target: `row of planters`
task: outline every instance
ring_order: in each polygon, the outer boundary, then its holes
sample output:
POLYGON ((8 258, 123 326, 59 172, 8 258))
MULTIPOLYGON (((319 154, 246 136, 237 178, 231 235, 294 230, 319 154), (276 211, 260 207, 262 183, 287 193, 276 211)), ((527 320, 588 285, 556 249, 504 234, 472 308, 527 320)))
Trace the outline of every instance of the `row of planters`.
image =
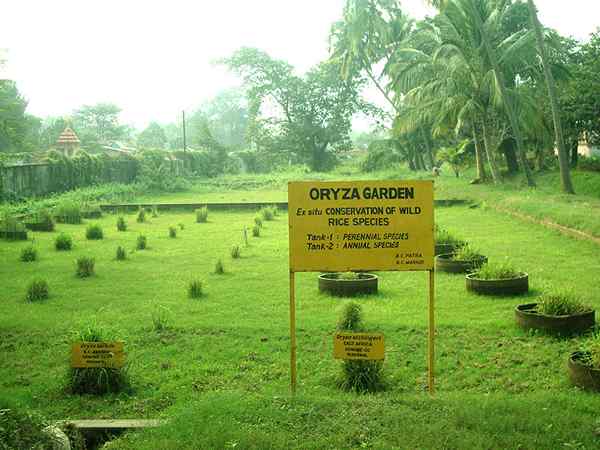
MULTIPOLYGON (((507 263, 489 263, 486 257, 463 241, 454 237, 445 230, 436 229, 436 270, 451 273, 465 273, 466 290, 480 295, 511 296, 526 294, 529 289, 529 277, 527 273, 516 269, 507 263)), ((515 318, 518 325, 525 330, 537 330, 554 335, 567 336, 585 333, 595 327, 595 310, 567 293, 556 295, 541 295, 536 302, 518 305, 515 310, 515 318)), ((600 335, 593 339, 580 350, 571 354, 568 361, 569 376, 573 383, 581 388, 600 390, 600 335)))

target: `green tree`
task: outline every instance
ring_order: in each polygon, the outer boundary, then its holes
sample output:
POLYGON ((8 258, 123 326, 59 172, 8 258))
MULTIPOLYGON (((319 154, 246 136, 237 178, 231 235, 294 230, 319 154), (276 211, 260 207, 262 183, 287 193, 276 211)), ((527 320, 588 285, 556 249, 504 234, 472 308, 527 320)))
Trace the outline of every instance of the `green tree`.
POLYGON ((260 50, 249 48, 243 48, 222 62, 231 70, 241 75, 246 86, 252 121, 262 120, 259 127, 254 124, 248 125, 252 132, 261 133, 268 129, 272 142, 277 142, 282 150, 287 152, 308 164, 311 170, 321 171, 330 168, 337 152, 349 149, 351 145, 350 136, 352 115, 359 111, 367 111, 370 107, 358 96, 363 81, 356 76, 349 79, 341 79, 339 63, 331 62, 322 63, 312 68, 303 78, 294 74, 292 66, 286 62, 274 59, 260 50))
POLYGON ((25 141, 28 131, 29 126, 25 111, 27 106, 27 102, 19 92, 15 82, 8 80, 0 80, 0 152, 17 151, 23 151, 22 146, 25 141))
POLYGON ((156 122, 152 122, 138 135, 137 140, 138 145, 142 148, 151 149, 164 149, 167 143, 167 138, 165 132, 161 126, 161 125, 156 122))
POLYGON ((111 103, 99 103, 95 105, 85 105, 74 112, 74 127, 82 143, 82 147, 97 145, 106 145, 114 141, 128 139, 131 130, 126 126, 121 124, 119 118, 121 108, 111 103))

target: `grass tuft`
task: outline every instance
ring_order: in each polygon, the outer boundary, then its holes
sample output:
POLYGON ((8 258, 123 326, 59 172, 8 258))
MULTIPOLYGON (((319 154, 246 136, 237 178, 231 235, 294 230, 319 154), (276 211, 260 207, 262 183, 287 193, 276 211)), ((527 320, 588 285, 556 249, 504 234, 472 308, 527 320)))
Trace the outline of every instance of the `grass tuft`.
POLYGON ((214 273, 220 275, 225 273, 225 270, 224 265, 221 259, 218 259, 215 265, 215 268, 214 273))
POLYGON ((72 249, 72 237, 64 233, 61 233, 56 237, 55 242, 55 249, 58 251, 67 251, 72 249))
POLYGON ((147 248, 147 239, 145 235, 139 235, 137 238, 136 245, 136 249, 139 250, 143 250, 147 248))
POLYGON ((455 252, 451 258, 455 261, 471 261, 476 260, 482 257, 481 253, 473 248, 469 245, 464 245, 458 248, 457 248, 455 252))
POLYGON ((121 261, 126 260, 127 258, 126 250, 122 246, 118 246, 116 252, 116 260, 121 261))
POLYGON ((261 231, 261 227, 257 226, 259 225, 254 225, 254 227, 252 229, 252 233, 253 237, 260 237, 261 231))
POLYGON ((566 293, 558 293, 556 294, 546 294, 539 297, 538 300, 537 312, 551 316, 561 316, 578 314, 588 312, 592 310, 592 308, 586 305, 577 297, 572 294, 566 293))
POLYGON ((38 254, 37 250, 33 244, 26 247, 21 250, 20 259, 23 262, 32 262, 37 260, 38 254))
POLYGON ((171 311, 166 307, 162 305, 155 305, 152 312, 152 322, 153 330, 158 332, 168 329, 171 319, 171 311))
POLYGON ((208 218, 208 208, 205 206, 195 210, 196 218, 196 222, 199 223, 206 223, 208 218))
POLYGON ((189 282, 188 285, 187 289, 189 298, 196 299, 200 298, 203 294, 203 285, 202 281, 198 279, 194 279, 189 282))
POLYGON ((121 232, 123 232, 127 230, 127 224, 125 219, 123 216, 119 216, 117 220, 117 230, 121 232))
POLYGON ((241 249, 239 245, 233 245, 231 249, 231 256, 233 259, 237 259, 241 257, 241 249))
POLYGON ((169 237, 172 238, 176 238, 177 236, 177 231, 176 227, 171 226, 170 228, 169 226, 169 237))
POLYGON ((95 273, 95 258, 85 257, 86 256, 76 259, 76 275, 80 278, 85 278, 93 276, 95 273))
POLYGON ((92 224, 87 227, 86 232, 86 238, 89 240, 99 240, 103 239, 103 231, 100 225, 96 224, 92 224))
POLYGON ((499 280, 512 279, 521 276, 522 272, 516 269, 508 262, 501 263, 486 263, 481 266, 475 274, 476 278, 486 280, 499 280))
POLYGON ((261 217, 257 215, 254 219, 254 222, 256 226, 261 227, 263 226, 263 222, 261 217))
POLYGON ((144 208, 140 207, 138 213, 136 220, 138 223, 142 223, 146 222, 146 211, 144 208))
POLYGON ((30 282, 27 289, 26 297, 26 301, 31 302, 46 300, 49 298, 49 287, 47 281, 43 279, 37 279, 30 282))

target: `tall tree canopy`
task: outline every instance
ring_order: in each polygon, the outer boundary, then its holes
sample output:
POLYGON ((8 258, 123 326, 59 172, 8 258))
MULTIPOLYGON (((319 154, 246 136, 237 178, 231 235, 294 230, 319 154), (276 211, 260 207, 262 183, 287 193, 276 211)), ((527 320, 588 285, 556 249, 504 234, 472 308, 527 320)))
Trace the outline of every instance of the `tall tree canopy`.
POLYGON ((121 110, 117 105, 110 103, 99 103, 94 105, 85 105, 78 109, 74 113, 74 127, 82 143, 82 147, 92 147, 96 145, 105 145, 115 141, 129 138, 131 131, 128 126, 121 124, 119 117, 121 110))
POLYGON ((250 113, 249 140, 255 145, 264 145, 286 151, 308 165, 313 171, 327 170, 332 164, 336 153, 348 149, 351 145, 349 134, 351 130, 351 119, 356 112, 368 110, 369 106, 361 99, 359 93, 363 82, 357 75, 344 80, 340 75, 340 65, 335 62, 324 62, 314 67, 304 77, 295 74, 291 65, 284 61, 274 59, 262 51, 251 48, 242 48, 222 62, 230 69, 241 75, 246 86, 250 113))
POLYGON ((161 125, 156 122, 152 122, 137 136, 137 143, 141 148, 152 149, 164 149, 167 143, 167 137, 161 125))
POLYGON ((0 152, 14 151, 18 151, 25 141, 28 130, 28 119, 25 113, 27 102, 21 95, 18 90, 15 82, 8 80, 0 80, 0 152))

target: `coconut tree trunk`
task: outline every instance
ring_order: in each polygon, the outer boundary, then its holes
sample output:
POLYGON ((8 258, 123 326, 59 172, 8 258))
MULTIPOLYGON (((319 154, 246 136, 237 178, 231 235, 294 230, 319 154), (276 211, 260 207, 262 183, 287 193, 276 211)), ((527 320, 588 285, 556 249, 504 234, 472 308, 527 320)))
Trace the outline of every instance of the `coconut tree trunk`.
POLYGON ((475 151, 477 174, 477 178, 481 181, 486 181, 487 177, 483 160, 483 152, 481 146, 481 140, 479 134, 479 132, 474 124, 472 127, 473 138, 475 147, 475 151))
POLYGON ((510 122, 511 128, 514 134, 517 146, 517 152, 529 186, 535 187, 536 185, 527 161, 524 147, 524 143, 518 119, 515 112, 511 99, 509 97, 504 81, 504 77, 499 65, 498 59, 488 38, 480 12, 473 0, 470 3, 477 26, 480 33, 481 39, 492 68, 495 74, 504 107, 510 122))
POLYGON ((565 145, 562 124, 558 102, 556 88, 556 84, 548 63, 541 25, 538 19, 536 7, 533 0, 528 0, 531 23, 535 32, 538 49, 542 63, 550 101, 554 126, 556 143, 558 147, 558 156, 561 181, 561 187, 564 193, 575 194, 570 174, 569 160, 567 150, 565 145))
POLYGON ((499 171, 497 167, 492 148, 489 136, 489 126, 487 122, 487 118, 482 119, 482 126, 484 143, 485 151, 488 161, 493 182, 498 184, 500 181, 500 176, 499 171))

